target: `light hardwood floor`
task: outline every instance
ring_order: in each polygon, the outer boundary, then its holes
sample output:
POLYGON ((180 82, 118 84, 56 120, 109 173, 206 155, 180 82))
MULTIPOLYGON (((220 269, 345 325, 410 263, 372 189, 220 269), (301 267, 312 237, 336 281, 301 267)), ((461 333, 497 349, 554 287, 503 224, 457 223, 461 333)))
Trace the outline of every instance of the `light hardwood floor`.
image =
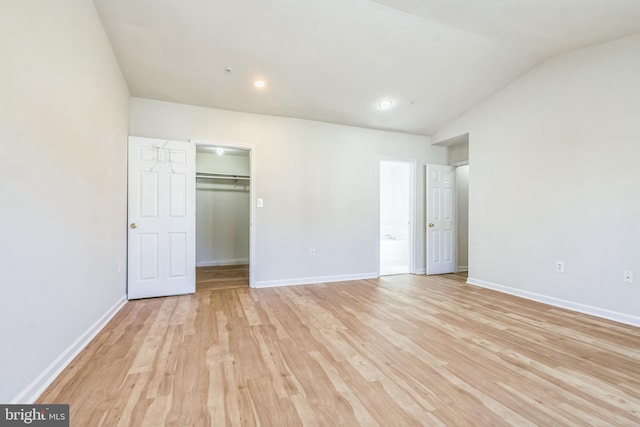
POLYGON ((232 265, 230 266, 222 266, 200 267, 196 268, 196 291, 223 289, 244 288, 249 288, 249 265, 232 265))
POLYGON ((640 329, 551 307, 464 284, 464 277, 455 275, 432 277, 403 275, 371 280, 263 289, 240 288, 215 290, 199 289, 195 295, 130 301, 41 397, 41 403, 71 403, 71 426, 218 426, 229 425, 296 426, 376 426, 485 426, 640 425, 640 329))

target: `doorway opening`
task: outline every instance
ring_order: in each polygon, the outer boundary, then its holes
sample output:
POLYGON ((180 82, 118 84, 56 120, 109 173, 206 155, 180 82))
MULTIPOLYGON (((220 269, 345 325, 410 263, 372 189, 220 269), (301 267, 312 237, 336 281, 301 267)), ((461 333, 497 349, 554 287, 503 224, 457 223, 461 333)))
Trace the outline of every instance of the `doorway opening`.
POLYGON ((469 264, 469 154, 469 133, 465 133, 434 143, 435 146, 447 147, 448 165, 426 165, 426 228, 426 254, 425 269, 427 275, 456 273, 465 277, 469 264))
POLYGON ((250 286, 251 210, 251 149, 196 143, 196 290, 226 289, 250 286))
POLYGON ((466 164, 458 165, 455 170, 456 180, 457 217, 457 272, 468 272, 468 262, 469 254, 468 247, 469 225, 469 166, 467 160, 466 164))
POLYGON ((411 162, 395 161, 380 161, 380 250, 379 275, 407 274, 413 272, 413 221, 415 205, 414 197, 415 193, 415 164, 411 162))

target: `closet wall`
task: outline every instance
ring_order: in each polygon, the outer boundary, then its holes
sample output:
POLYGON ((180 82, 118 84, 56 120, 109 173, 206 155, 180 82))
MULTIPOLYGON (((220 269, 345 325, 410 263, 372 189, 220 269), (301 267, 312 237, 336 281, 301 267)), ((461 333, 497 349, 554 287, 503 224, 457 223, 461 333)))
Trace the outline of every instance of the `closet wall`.
POLYGON ((469 216, 469 149, 468 134, 465 139, 463 134, 461 141, 448 146, 448 151, 449 165, 453 166, 457 166, 455 170, 456 176, 457 216, 457 267, 459 272, 468 271, 468 266, 469 216), (463 166, 458 166, 462 163, 468 163, 463 166))
POLYGON ((468 271, 468 261, 469 207, 469 165, 460 166, 455 169, 456 173, 457 217, 457 224, 458 266, 458 271, 468 271))
MULTIPOLYGON (((249 213, 250 205, 249 180, 240 180, 196 178, 196 265, 201 266, 247 264, 249 259, 249 213)), ((218 156, 213 149, 206 147, 198 147, 196 158, 196 169, 198 174, 220 174, 249 176, 250 171, 248 151, 238 150, 225 150, 225 154, 218 156)))

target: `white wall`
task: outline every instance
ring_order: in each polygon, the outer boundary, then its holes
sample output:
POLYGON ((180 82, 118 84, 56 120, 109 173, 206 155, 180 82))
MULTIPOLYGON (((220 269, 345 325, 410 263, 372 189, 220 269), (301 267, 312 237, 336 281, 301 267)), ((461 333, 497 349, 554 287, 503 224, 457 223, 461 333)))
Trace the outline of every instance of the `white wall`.
POLYGON ((468 268, 468 217, 469 177, 469 165, 456 167, 455 171, 456 177, 457 217, 457 266, 459 271, 466 271, 468 268))
POLYGON ((224 154, 220 156, 214 153, 198 151, 196 157, 196 171, 199 172, 224 174, 239 175, 250 175, 250 169, 249 154, 243 155, 236 155, 224 154))
POLYGON ((555 302, 640 325, 640 194, 638 187, 640 174, 640 34, 631 37, 567 54, 546 62, 443 129, 433 138, 437 141, 468 132, 473 180, 470 190, 470 278, 484 285, 501 285, 531 297, 541 296, 555 302), (623 270, 634 270, 637 284, 623 283, 623 270), (555 260, 566 261, 566 273, 555 272, 555 260))
POLYGON ((179 140, 197 139, 234 141, 255 146, 255 196, 264 199, 264 208, 256 208, 256 280, 258 286, 292 282, 297 279, 377 274, 378 269, 379 161, 384 158, 417 161, 418 220, 415 227, 418 238, 417 267, 424 268, 424 200, 422 196, 424 188, 423 165, 427 162, 446 163, 446 148, 430 146, 428 137, 371 130, 295 119, 249 114, 132 98, 132 135, 179 140), (309 248, 316 249, 316 258, 308 258, 309 248))
POLYGON ((250 203, 249 190, 233 189, 231 184, 222 185, 198 180, 196 188, 196 262, 198 266, 246 264, 249 260, 249 225, 250 221, 249 212, 250 203))
MULTIPOLYGON (((249 261, 250 204, 249 181, 197 179, 196 188, 196 262, 198 266, 245 264, 249 261)), ((226 154, 221 156, 214 153, 198 152, 196 156, 196 168, 197 172, 215 173, 237 175, 250 175, 250 169, 248 153, 244 156, 226 154)))
POLYGON ((460 143, 448 146, 448 153, 449 165, 455 165, 458 163, 466 161, 468 162, 469 158, 469 145, 468 141, 463 143, 460 143))
POLYGON ((129 111, 129 94, 92 3, 88 0, 60 0, 55 2, 25 0, 3 2, 0 20, 0 141, 3 161, 0 170, 0 222, 4 225, 0 242, 2 281, 0 288, 0 335, 3 341, 0 356, 0 402, 32 401, 61 366, 53 362, 59 357, 61 362, 79 347, 73 345, 98 320, 121 302, 125 294, 126 218, 126 147, 129 111), (118 261, 122 263, 121 271, 116 270, 118 261))

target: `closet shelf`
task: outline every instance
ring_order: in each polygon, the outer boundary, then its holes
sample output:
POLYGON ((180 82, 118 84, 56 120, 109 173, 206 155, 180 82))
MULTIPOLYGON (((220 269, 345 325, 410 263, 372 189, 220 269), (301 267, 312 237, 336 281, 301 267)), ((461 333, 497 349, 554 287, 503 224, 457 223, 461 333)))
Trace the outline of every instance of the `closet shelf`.
POLYGON ((250 177, 246 175, 218 174, 216 173, 210 173, 196 172, 196 178, 215 179, 239 180, 250 180, 250 177))

